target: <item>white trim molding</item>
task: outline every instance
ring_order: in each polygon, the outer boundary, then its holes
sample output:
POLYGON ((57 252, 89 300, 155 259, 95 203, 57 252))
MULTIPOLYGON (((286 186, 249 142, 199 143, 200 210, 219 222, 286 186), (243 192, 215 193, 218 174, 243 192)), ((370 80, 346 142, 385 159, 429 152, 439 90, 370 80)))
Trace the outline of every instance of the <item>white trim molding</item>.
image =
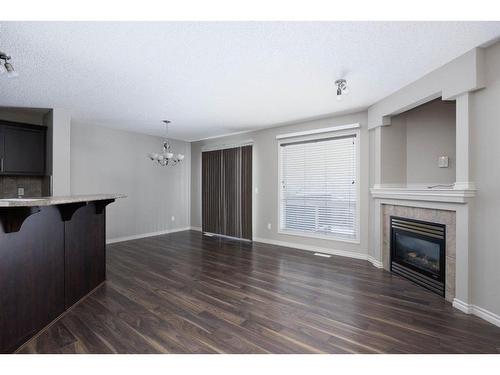
POLYGON ((332 255, 342 256, 357 259, 368 260, 368 257, 366 253, 350 252, 350 251, 331 249, 333 248, 327 248, 302 244, 289 242, 270 239, 264 238, 254 238, 254 242, 259 242, 274 245, 287 247, 314 252, 324 253, 332 255))
POLYGON ((163 230, 162 231, 152 232, 140 234, 130 236, 116 237, 118 238, 108 239, 106 240, 106 244, 112 244, 122 242, 139 239, 150 237, 158 236, 172 233, 190 230, 192 228, 190 227, 182 227, 184 228, 179 228, 163 230))
POLYGON ((393 199, 417 201, 442 202, 445 203, 467 203, 469 198, 475 197, 476 193, 475 189, 438 188, 417 188, 395 187, 380 185, 375 185, 370 190, 372 197, 380 199, 393 199))
POLYGON ((471 314, 472 312, 471 305, 468 304, 459 300, 456 298, 454 298, 452 304, 453 307, 467 314, 471 314))
POLYGON ((454 100, 459 96, 465 93, 473 92, 485 87, 485 77, 484 48, 474 48, 444 65, 386 97, 368 108, 368 128, 370 129, 391 124, 391 117, 398 114, 416 107, 424 103, 440 97, 444 100, 454 100))
POLYGON ((229 133, 222 134, 213 136, 211 136, 199 139, 185 139, 187 140, 182 139, 180 139, 190 143, 208 140, 209 140, 221 138, 233 136, 243 134, 250 133, 256 131, 255 129, 251 130, 247 130, 229 133))
POLYGON ((309 232, 288 230, 282 229, 278 227, 277 233, 282 235, 302 237, 332 241, 349 243, 356 244, 360 244, 360 239, 358 234, 356 238, 352 239, 344 238, 339 236, 333 235, 321 234, 313 232, 309 232))
POLYGON ((221 150, 225 149, 241 147, 246 146, 253 145, 254 141, 251 139, 247 139, 249 140, 242 140, 244 141, 230 143, 220 144, 206 145, 201 148, 202 152, 221 150))
MULTIPOLYGON (((339 236, 334 235, 330 236, 313 233, 306 233, 297 231, 293 231, 281 228, 282 202, 282 193, 283 193, 281 181, 282 181, 282 150, 281 145, 288 142, 279 140, 277 141, 278 149, 278 168, 277 191, 277 219, 276 226, 278 234, 290 235, 302 237, 306 237, 350 243, 359 244, 361 240, 361 134, 359 123, 346 125, 323 129, 330 129, 329 132, 333 129, 342 130, 335 134, 335 137, 353 136, 356 150, 356 204, 356 236, 352 239, 345 239, 339 236)), ((320 135, 313 135, 319 133, 317 132, 310 136, 298 137, 296 141, 309 140, 319 140, 328 138, 330 136, 320 135)), ((299 134, 297 133, 289 133, 287 136, 291 134, 299 134)))
POLYGON ((467 181, 469 182, 455 182, 454 185, 454 190, 459 190, 475 192, 476 190, 476 186, 474 182, 473 182, 467 181))
POLYGON ((453 301, 453 306, 459 310, 467 314, 471 314, 479 317, 489 322, 490 323, 500 327, 500 316, 487 310, 483 308, 472 304, 468 304, 462 301, 455 298, 453 301))
POLYGON ((320 134, 332 132, 336 132, 341 130, 345 130, 356 129, 360 128, 360 123, 355 123, 353 124, 349 124, 330 127, 316 129, 303 131, 276 135, 276 139, 281 139, 304 136, 320 134))
POLYGON ((367 259, 371 264, 377 268, 382 269, 383 269, 383 264, 382 262, 378 260, 374 257, 368 254, 367 259))

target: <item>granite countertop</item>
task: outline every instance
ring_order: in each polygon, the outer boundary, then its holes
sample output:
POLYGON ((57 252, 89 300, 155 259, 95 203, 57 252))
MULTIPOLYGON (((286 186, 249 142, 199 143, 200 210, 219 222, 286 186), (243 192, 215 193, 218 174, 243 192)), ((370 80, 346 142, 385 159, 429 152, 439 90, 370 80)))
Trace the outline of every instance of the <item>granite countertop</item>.
POLYGON ((60 196, 56 196, 33 198, 18 198, 0 199, 0 207, 29 207, 46 206, 66 204, 74 203, 79 202, 88 202, 95 201, 112 199, 125 198, 126 196, 122 194, 96 194, 94 195, 82 195, 60 196))

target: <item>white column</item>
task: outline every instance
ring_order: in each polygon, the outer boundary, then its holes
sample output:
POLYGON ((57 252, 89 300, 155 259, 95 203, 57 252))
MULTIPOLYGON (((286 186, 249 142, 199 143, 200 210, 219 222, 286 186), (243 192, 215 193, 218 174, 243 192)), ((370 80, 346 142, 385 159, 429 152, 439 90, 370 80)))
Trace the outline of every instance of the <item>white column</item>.
POLYGON ((470 144, 471 110, 470 93, 465 93, 460 95, 456 99, 456 176, 455 189, 466 190, 475 190, 475 185, 472 181, 470 166, 470 144))
MULTIPOLYGON (((380 201, 370 196, 371 200, 370 209, 372 209, 371 218, 369 225, 371 225, 370 236, 370 249, 369 251, 374 260, 383 264, 382 253, 382 224, 383 226, 381 207, 380 201)), ((373 128, 374 135, 372 147, 374 148, 372 155, 374 159, 373 165, 374 169, 373 180, 373 188, 380 188, 382 181, 382 172, 381 135, 381 127, 373 128)))
POLYGON ((374 199, 374 212, 373 223, 374 227, 373 236, 372 255, 375 260, 379 262, 383 265, 382 253, 383 241, 383 224, 382 209, 382 205, 379 199, 374 199))
MULTIPOLYGON (((456 214, 456 285, 455 298, 452 305, 469 314, 470 297, 469 272, 470 229, 469 226, 469 214, 471 201, 457 209, 456 214)), ((471 190, 475 190, 475 185, 472 181, 470 165, 470 144, 471 120, 471 98, 469 93, 460 94, 456 99, 456 176, 455 189, 471 190)))
POLYGON ((471 201, 467 204, 461 205, 457 207, 456 214, 456 266, 455 297, 453 302, 453 306, 467 313, 470 313, 469 306, 471 303, 470 299, 469 262, 470 241, 469 218, 469 212, 471 201))
POLYGON ((373 187, 377 188, 381 186, 382 180, 382 155, 381 144, 382 140, 381 135, 382 131, 382 127, 378 127, 373 130, 375 134, 374 135, 374 152, 373 154, 375 159, 374 164, 374 185, 373 187))

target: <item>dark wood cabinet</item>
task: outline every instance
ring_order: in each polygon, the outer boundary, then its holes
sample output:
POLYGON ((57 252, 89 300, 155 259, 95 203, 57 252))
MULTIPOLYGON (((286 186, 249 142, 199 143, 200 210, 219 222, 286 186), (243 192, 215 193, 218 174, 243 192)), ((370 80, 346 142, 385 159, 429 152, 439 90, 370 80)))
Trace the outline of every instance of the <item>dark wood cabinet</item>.
POLYGON ((26 213, 23 207, 0 207, 0 353, 11 353, 103 282, 106 276, 105 213, 105 206, 114 200, 82 202, 40 207, 26 213), (8 225, 20 221, 19 225, 8 225))
POLYGON ((44 207, 41 211, 27 218, 22 226, 22 232, 5 234, 0 226, 0 353, 8 353, 13 351, 24 342, 60 315, 64 310, 64 226, 61 221, 59 212, 56 207, 44 207))
POLYGON ((0 125, 0 174, 1 174, 4 168, 4 135, 0 125))
POLYGON ((65 303, 67 309, 90 292, 105 280, 105 212, 96 213, 96 208, 94 204, 90 204, 86 206, 78 209, 70 220, 65 222, 65 303))
POLYGON ((46 154, 46 128, 41 126, 13 123, 12 122, 0 121, 0 174, 7 175, 21 175, 40 176, 45 174, 46 154))

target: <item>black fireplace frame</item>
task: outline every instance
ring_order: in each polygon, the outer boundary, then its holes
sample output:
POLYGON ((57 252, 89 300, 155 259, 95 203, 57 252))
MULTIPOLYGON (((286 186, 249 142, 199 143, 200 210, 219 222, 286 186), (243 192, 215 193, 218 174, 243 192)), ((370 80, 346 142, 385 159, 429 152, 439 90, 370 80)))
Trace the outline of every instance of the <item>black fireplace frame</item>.
POLYGON ((411 219, 403 217, 391 216, 390 219, 390 268, 391 272, 395 273, 431 291, 444 297, 445 296, 446 276, 446 226, 442 224, 411 219), (402 233, 406 235, 438 244, 440 248, 440 273, 435 273, 422 269, 395 257, 396 245, 396 233, 402 233), (437 233, 442 233, 442 238, 437 238, 437 233), (411 228, 411 223, 420 229, 411 228), (407 222, 408 227, 404 227, 407 222))

